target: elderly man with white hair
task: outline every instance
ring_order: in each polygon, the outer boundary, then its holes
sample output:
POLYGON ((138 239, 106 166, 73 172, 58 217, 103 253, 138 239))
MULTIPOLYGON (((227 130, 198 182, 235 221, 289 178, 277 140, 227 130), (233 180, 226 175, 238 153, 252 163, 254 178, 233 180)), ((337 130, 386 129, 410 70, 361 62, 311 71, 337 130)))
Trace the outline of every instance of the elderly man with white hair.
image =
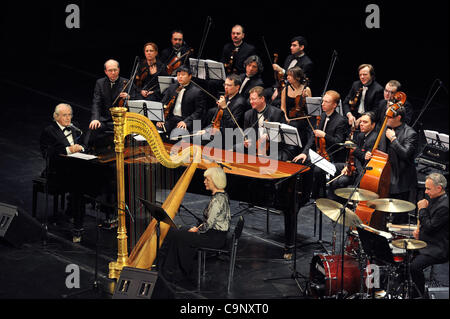
POLYGON ((43 156, 46 161, 46 169, 42 175, 46 177, 49 183, 55 183, 57 187, 66 192, 70 193, 71 203, 71 213, 74 218, 73 242, 80 242, 81 236, 83 225, 84 210, 82 206, 82 191, 76 188, 72 189, 74 184, 72 180, 75 173, 66 164, 60 155, 68 155, 84 151, 84 146, 78 143, 82 132, 72 125, 72 121, 73 113, 70 104, 61 103, 56 106, 53 116, 54 122, 46 127, 43 131, 40 137, 40 148, 43 156))

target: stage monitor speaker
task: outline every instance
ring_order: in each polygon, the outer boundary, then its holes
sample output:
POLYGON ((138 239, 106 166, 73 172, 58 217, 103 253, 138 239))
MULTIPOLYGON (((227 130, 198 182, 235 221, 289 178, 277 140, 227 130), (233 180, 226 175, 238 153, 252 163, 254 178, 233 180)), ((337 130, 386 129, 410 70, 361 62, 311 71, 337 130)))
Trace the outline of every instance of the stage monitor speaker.
POLYGON ((28 243, 38 241, 42 238, 43 232, 43 226, 40 224, 28 214, 16 206, 9 205, 4 203, 0 203, 0 239, 14 246, 20 248, 24 243, 28 243))
POLYGON ((128 267, 124 267, 121 272, 121 274, 115 288, 113 299, 172 299, 174 296, 173 291, 168 286, 167 282, 160 276, 158 276, 158 272, 135 268, 128 267))
POLYGON ((426 290, 428 290, 428 298, 431 299, 449 299, 449 287, 430 287, 426 290))

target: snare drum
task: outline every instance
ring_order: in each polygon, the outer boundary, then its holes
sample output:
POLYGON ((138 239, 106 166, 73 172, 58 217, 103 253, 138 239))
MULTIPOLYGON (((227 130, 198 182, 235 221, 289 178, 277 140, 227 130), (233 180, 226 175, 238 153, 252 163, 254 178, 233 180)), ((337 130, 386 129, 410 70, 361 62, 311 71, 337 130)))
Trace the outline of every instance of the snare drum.
MULTIPOLYGON (((313 257, 310 266, 310 283, 312 295, 318 298, 325 296, 332 296, 340 291, 342 283, 342 255, 332 255, 318 254, 313 257)), ((359 266, 357 261, 353 256, 344 255, 344 282, 343 289, 349 294, 353 294, 359 292, 361 283, 359 266)))

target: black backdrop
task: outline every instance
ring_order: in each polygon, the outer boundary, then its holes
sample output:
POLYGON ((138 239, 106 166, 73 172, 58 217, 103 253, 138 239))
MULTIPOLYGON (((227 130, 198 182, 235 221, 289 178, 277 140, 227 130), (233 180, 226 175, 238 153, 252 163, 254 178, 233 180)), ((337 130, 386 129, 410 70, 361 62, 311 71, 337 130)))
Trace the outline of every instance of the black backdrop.
MULTIPOLYGON (((27 75, 29 63, 36 63, 44 59, 53 59, 98 77, 103 75, 103 63, 109 58, 120 60, 122 76, 130 76, 134 58, 142 55, 142 45, 150 41, 158 43, 160 50, 169 46, 170 30, 183 29, 187 43, 194 48, 197 57, 207 17, 211 17, 213 22, 201 57, 218 60, 224 43, 229 42, 231 27, 238 22, 245 27, 247 41, 256 45, 265 64, 264 80, 270 85, 274 77, 261 39, 264 35, 270 51, 279 53, 281 62, 289 52, 290 40, 295 35, 304 35, 310 43, 306 53, 314 60, 316 67, 312 87, 314 95, 320 95, 323 89, 333 50, 337 50, 338 58, 328 89, 337 89, 343 96, 347 93, 352 82, 357 79, 357 66, 362 63, 374 64, 378 82, 383 85, 391 79, 400 80, 408 96, 423 102, 429 91, 434 80, 439 79, 448 87, 448 1, 319 1, 271 2, 229 1, 206 2, 194 1, 138 1, 130 0, 121 2, 101 1, 73 1, 26 2, 8 1, 2 3, 2 51, 8 55, 3 69, 10 70, 21 67, 27 75), (66 29, 65 21, 68 14, 64 10, 69 3, 77 4, 81 11, 81 29, 66 29), (372 2, 380 7, 380 29, 368 29, 365 24, 367 15, 366 8, 372 2)), ((448 105, 448 95, 442 90, 433 101, 448 105)), ((92 92, 86 92, 87 96, 91 97, 92 92)), ((417 109, 423 105, 414 105, 417 109)))

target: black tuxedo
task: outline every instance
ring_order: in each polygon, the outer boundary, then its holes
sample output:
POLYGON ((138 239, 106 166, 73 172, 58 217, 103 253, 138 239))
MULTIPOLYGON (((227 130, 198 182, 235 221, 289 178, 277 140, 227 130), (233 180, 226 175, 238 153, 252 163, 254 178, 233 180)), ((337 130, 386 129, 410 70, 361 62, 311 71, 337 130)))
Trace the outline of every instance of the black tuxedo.
MULTIPOLYGON (((233 61, 233 68, 232 66, 233 71, 232 73, 240 74, 245 72, 244 62, 249 56, 256 55, 256 50, 254 46, 245 42, 244 42, 238 47, 238 51, 234 54, 233 61)), ((222 52, 222 56, 220 61, 225 64, 228 64, 232 55, 233 55, 233 51, 236 47, 232 42, 225 44, 222 52)))
POLYGON ((162 97, 158 80, 158 76, 167 76, 167 69, 166 65, 162 63, 158 58, 155 64, 156 64, 157 73, 153 74, 150 73, 150 68, 145 58, 140 63, 138 67, 137 75, 141 80, 139 84, 137 80, 134 81, 132 92, 132 99, 141 100, 156 101, 160 101, 162 97), (145 98, 140 94, 143 89, 155 92, 145 98))
POLYGON ((103 126, 107 122, 112 122, 112 118, 109 109, 113 107, 119 106, 117 101, 113 106, 113 103, 122 90, 128 80, 120 76, 115 82, 111 88, 111 83, 108 77, 104 77, 97 80, 95 86, 91 112, 91 121, 96 120, 101 121, 103 126))
POLYGON ((357 133, 354 140, 357 145, 353 152, 354 160, 357 171, 357 175, 362 170, 363 166, 366 162, 365 157, 366 152, 371 152, 374 145, 376 141, 378 135, 378 131, 374 128, 366 137, 366 134, 362 132, 357 133))
MULTIPOLYGON (((175 126, 179 121, 183 121, 186 123, 188 131, 192 131, 193 125, 193 121, 197 120, 201 121, 205 112, 206 108, 206 100, 204 95, 202 91, 191 83, 185 87, 185 91, 181 102, 181 117, 173 115, 173 111, 175 107, 177 97, 171 110, 166 121, 170 121, 174 122, 175 126)), ((179 83, 173 83, 165 92, 162 102, 165 106, 169 103, 173 96, 178 96, 175 90, 179 87, 179 83)), ((173 127, 169 127, 165 127, 170 131, 173 127)))
MULTIPOLYGON (((64 132, 60 128, 56 122, 54 122, 46 127, 41 134, 40 139, 40 147, 42 155, 45 158, 53 159, 59 155, 67 155, 66 147, 72 146, 71 145, 64 132)), ((74 129, 68 128, 72 135, 75 144, 82 144, 77 140, 79 140, 81 133, 74 129)))
MULTIPOLYGON (((230 101, 229 99, 228 109, 223 110, 223 114, 220 125, 222 129, 229 128, 237 128, 236 124, 233 119, 229 112, 231 112, 241 128, 243 125, 244 113, 248 110, 248 106, 244 98, 240 94, 236 94, 230 101)), ((205 118, 204 126, 210 125, 215 118, 218 112, 218 107, 210 108, 205 118)))
MULTIPOLYGON (((161 62, 167 66, 171 61, 177 54, 179 51, 181 55, 184 55, 188 50, 189 52, 190 48, 185 44, 181 46, 181 47, 177 52, 173 47, 169 47, 162 50, 159 55, 161 62)), ((187 55, 181 59, 181 65, 183 65, 189 67, 189 56, 187 55)))
POLYGON ((299 66, 303 71, 306 76, 310 81, 313 75, 313 71, 314 65, 312 61, 306 54, 300 57, 297 57, 291 54, 286 58, 284 65, 285 74, 288 74, 287 73, 289 66, 294 59, 297 60, 297 64, 294 66, 299 66))
MULTIPOLYGON (((375 111, 378 107, 381 100, 384 100, 384 90, 382 86, 377 82, 374 79, 368 86, 364 101, 364 107, 365 111, 375 111)), ((358 104, 354 106, 354 111, 351 112, 351 110, 349 102, 355 97, 358 90, 363 87, 362 83, 358 80, 353 83, 352 86, 343 103, 343 113, 345 117, 349 111, 357 118, 359 118, 358 109, 360 104, 361 98, 362 93, 361 93, 358 104)))
MULTIPOLYGON (((240 94, 244 97, 248 104, 248 100, 250 95, 249 91, 254 87, 259 86, 264 87, 264 83, 262 79, 260 74, 256 74, 247 81, 243 87, 241 86, 240 90, 240 94)), ((246 77, 246 73, 240 74, 240 76, 242 83, 243 83, 246 77)))
MULTIPOLYGON (((383 99, 379 103, 376 109, 374 110, 376 115, 376 121, 378 126, 381 127, 382 124, 386 115, 387 109, 387 101, 383 99)), ((412 105, 407 101, 406 101, 404 106, 406 111, 405 119, 403 119, 403 122, 409 125, 411 125, 413 121, 413 115, 414 111, 412 105)))
MULTIPOLYGON (((339 143, 344 143, 348 134, 347 123, 344 117, 335 111, 330 115, 327 125, 325 129, 325 141, 327 153, 329 154, 337 149, 337 146, 333 146, 334 144, 339 143)), ((330 160, 333 162, 344 162, 346 158, 346 154, 345 150, 337 152, 330 156, 330 160)), ((310 148, 314 146, 315 148, 315 136, 313 133, 305 146, 302 153, 308 154, 310 148)), ((326 113, 322 113, 318 128, 316 128, 322 131, 327 117, 326 113)))

